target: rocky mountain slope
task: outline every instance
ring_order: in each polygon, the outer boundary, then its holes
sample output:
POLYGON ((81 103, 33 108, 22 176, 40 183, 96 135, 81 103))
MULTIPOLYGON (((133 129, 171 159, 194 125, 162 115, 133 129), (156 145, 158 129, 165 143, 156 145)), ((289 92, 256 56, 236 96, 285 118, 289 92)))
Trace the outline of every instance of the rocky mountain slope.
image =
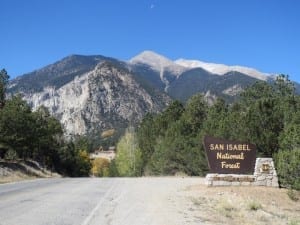
POLYGON ((99 55, 90 56, 72 55, 50 65, 19 77, 11 81, 9 85, 10 94, 21 93, 26 101, 35 109, 42 105, 46 106, 52 114, 60 120, 64 127, 66 136, 83 135, 98 137, 100 132, 113 128, 119 130, 126 128, 129 123, 138 123, 147 112, 158 112, 164 109, 172 99, 178 99, 184 101, 196 93, 202 93, 212 102, 217 96, 221 96, 229 101, 233 101, 244 88, 259 80, 270 81, 274 80, 273 76, 250 68, 238 66, 228 66, 220 64, 208 63, 196 60, 189 60, 181 59, 173 61, 152 51, 145 51, 126 62, 99 55))
POLYGON ((141 120, 144 115, 148 112, 154 113, 161 111, 171 100, 168 96, 152 87, 146 85, 145 81, 138 79, 124 67, 122 62, 103 57, 97 56, 84 57, 82 56, 71 56, 42 69, 15 79, 10 84, 10 93, 21 92, 25 100, 35 109, 42 105, 46 106, 53 115, 60 120, 64 127, 66 136, 82 135, 99 136, 100 132, 107 129, 114 128, 118 130, 126 128, 129 123, 135 123, 141 120))

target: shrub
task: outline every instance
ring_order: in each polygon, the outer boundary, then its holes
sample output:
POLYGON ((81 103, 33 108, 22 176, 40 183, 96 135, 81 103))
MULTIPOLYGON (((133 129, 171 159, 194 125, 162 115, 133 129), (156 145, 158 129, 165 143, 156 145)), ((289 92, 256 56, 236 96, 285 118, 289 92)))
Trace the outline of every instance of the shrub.
POLYGON ((92 165, 92 174, 95 176, 102 177, 106 177, 110 175, 109 172, 109 168, 110 164, 109 160, 102 158, 97 158, 93 160, 92 165))
POLYGON ((17 152, 15 150, 11 149, 9 149, 5 154, 4 158, 7 160, 16 160, 18 157, 17 152))
POLYGON ((299 199, 299 197, 297 195, 297 191, 293 190, 294 189, 289 189, 287 192, 287 194, 292 201, 298 201, 299 199))
POLYGON ((279 151, 275 156, 275 160, 277 172, 279 180, 279 182, 282 187, 291 188, 296 190, 300 190, 300 148, 295 149, 290 151, 284 150, 279 151))
POLYGON ((262 206, 259 202, 253 201, 252 201, 248 203, 248 206, 249 210, 256 211, 262 208, 262 206))

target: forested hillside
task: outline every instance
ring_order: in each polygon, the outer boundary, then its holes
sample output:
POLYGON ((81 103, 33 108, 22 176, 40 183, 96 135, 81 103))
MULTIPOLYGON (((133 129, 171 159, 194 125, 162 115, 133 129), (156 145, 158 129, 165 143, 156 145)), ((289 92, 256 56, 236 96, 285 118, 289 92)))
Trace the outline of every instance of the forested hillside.
POLYGON ((116 160, 117 167, 121 175, 173 175, 177 174, 198 175, 204 175, 208 171, 207 162, 202 142, 204 135, 210 135, 224 139, 245 141, 255 144, 258 150, 257 156, 274 158, 276 163, 278 175, 282 186, 287 186, 299 189, 300 185, 300 97, 295 94, 293 85, 285 75, 277 78, 276 82, 272 85, 262 81, 256 83, 241 93, 239 100, 232 104, 227 104, 221 97, 210 107, 201 94, 196 95, 189 99, 185 105, 175 100, 168 108, 158 115, 147 115, 140 124, 135 134, 131 134, 131 139, 127 134, 121 139, 116 160), (127 140, 125 146, 123 139, 127 140))

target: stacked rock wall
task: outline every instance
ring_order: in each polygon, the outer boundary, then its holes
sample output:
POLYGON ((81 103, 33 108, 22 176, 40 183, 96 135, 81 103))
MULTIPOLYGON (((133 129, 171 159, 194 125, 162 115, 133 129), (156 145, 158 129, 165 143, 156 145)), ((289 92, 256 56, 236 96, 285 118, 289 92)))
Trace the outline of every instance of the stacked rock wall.
POLYGON ((254 171, 254 174, 249 175, 237 174, 213 174, 211 173, 206 175, 206 181, 205 181, 207 186, 262 186, 275 187, 279 187, 277 175, 275 168, 274 163, 272 158, 257 158, 254 171))

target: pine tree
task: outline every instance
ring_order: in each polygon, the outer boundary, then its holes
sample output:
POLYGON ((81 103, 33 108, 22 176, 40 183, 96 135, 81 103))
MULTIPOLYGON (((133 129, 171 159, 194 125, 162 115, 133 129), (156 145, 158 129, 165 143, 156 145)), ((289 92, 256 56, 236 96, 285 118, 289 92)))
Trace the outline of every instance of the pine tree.
POLYGON ((6 70, 4 69, 3 68, 0 72, 0 109, 4 107, 5 103, 6 90, 9 79, 9 75, 8 75, 6 70))

